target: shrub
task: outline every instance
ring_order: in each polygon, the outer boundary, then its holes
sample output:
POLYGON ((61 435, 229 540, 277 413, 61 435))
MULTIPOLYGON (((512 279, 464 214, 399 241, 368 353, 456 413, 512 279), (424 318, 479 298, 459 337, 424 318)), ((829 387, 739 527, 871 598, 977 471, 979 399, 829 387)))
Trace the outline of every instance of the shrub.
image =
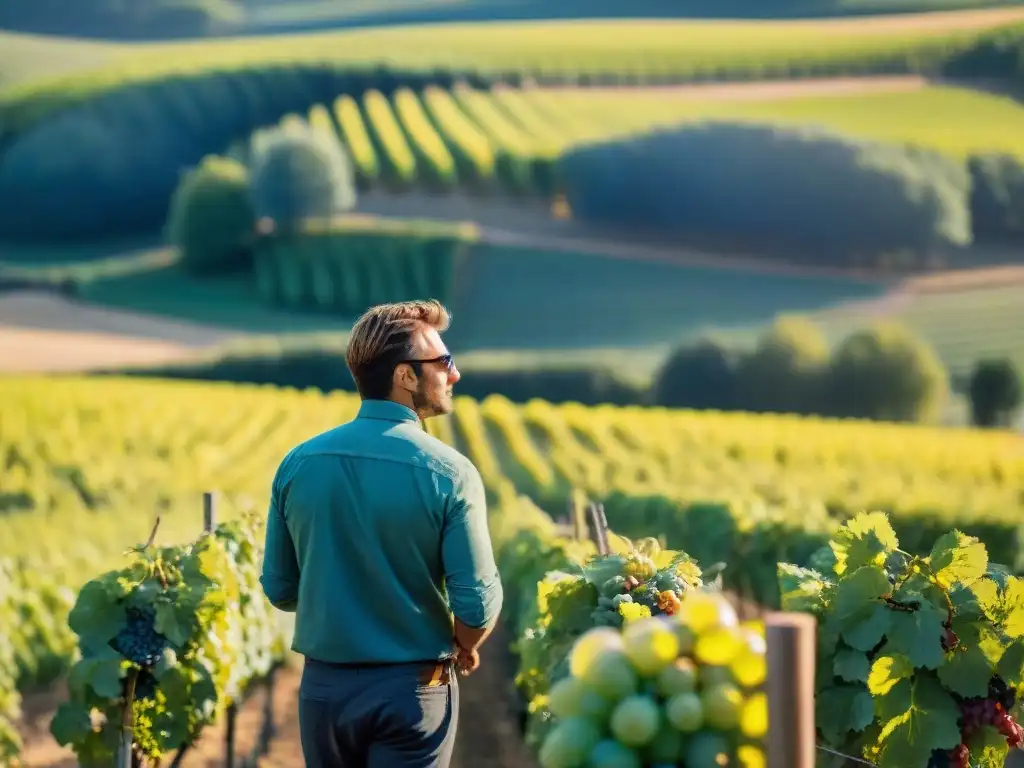
POLYGON ((681 346, 668 357, 656 375, 653 384, 652 399, 655 404, 667 407, 680 407, 702 409, 730 410, 736 407, 736 361, 728 349, 716 341, 705 339, 696 343, 681 346))
POLYGON ((328 221, 307 221, 301 228, 261 237, 257 243, 254 262, 257 290, 265 301, 295 310, 324 311, 352 318, 374 304, 433 296, 443 301, 450 301, 456 273, 478 233, 474 225, 440 221, 391 219, 351 215, 328 221))
POLYGON ((990 153, 971 157, 968 162, 972 180, 971 201, 971 210, 975 236, 981 238, 1001 238, 1024 234, 1024 164, 1015 156, 997 153, 990 153))
POLYGON ((180 250, 183 266, 193 273, 209 273, 229 270, 244 266, 251 262, 251 250, 255 224, 253 209, 249 195, 249 177, 247 169, 236 161, 224 157, 209 156, 197 167, 186 173, 172 199, 167 231, 169 241, 180 250))
POLYGON ((1014 412, 1020 407, 1022 400, 1022 389, 1020 375, 1013 363, 1007 359, 991 359, 978 361, 970 377, 969 392, 973 423, 978 426, 989 427, 1000 425, 1008 425, 1014 412))
POLYGON ((895 145, 858 141, 806 128, 712 122, 656 131, 642 136, 588 145, 570 151, 563 157, 561 171, 575 216, 702 239, 722 240, 748 248, 803 253, 841 263, 905 252, 922 259, 938 249, 969 244, 971 238, 968 200, 969 177, 962 164, 930 152, 895 145))
POLYGON ((947 374, 933 350, 902 326, 892 323, 879 323, 871 327, 855 332, 842 341, 834 352, 829 366, 827 401, 830 412, 838 416, 896 421, 931 422, 938 416, 948 395, 947 374))
POLYGON ((252 163, 252 195, 257 218, 272 220, 278 228, 289 228, 307 219, 332 217, 355 207, 356 195, 352 164, 341 143, 313 130, 292 129, 271 134, 258 149, 252 163))
POLYGON ((761 336, 755 349, 741 359, 737 377, 740 403, 745 410, 785 413, 814 413, 820 410, 823 378, 828 369, 829 357, 829 346, 822 331, 808 319, 796 317, 784 317, 779 319, 761 336))

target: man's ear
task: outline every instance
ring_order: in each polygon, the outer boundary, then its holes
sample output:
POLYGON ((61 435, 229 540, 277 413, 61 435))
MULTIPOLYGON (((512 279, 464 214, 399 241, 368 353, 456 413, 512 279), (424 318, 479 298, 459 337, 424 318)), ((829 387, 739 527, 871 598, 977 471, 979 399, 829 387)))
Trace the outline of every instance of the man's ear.
POLYGON ((405 389, 409 391, 415 391, 418 383, 417 378, 411 365, 405 364, 401 364, 395 368, 395 374, 393 380, 394 387, 405 389))

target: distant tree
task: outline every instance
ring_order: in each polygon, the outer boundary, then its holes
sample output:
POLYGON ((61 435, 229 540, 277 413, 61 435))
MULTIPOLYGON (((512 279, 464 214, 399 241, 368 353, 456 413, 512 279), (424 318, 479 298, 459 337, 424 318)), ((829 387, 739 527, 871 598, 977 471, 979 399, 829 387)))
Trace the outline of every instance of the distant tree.
POLYGON ((655 404, 664 406, 703 409, 730 410, 736 407, 736 362, 733 356, 723 345, 708 339, 680 346, 665 361, 655 377, 652 398, 655 404))
POLYGON ((1004 358, 981 360, 975 366, 970 379, 969 390, 973 424, 983 427, 1005 426, 1009 424, 1015 411, 1022 405, 1022 388, 1020 375, 1017 369, 1010 360, 1004 358))
POLYGON ((818 411, 821 405, 820 393, 829 362, 829 347, 822 330, 807 318, 792 316, 785 316, 776 320, 759 339, 757 347, 741 359, 737 375, 740 407, 756 411, 786 413, 813 413, 818 411))
POLYGON ((167 231, 168 240, 180 250, 183 268, 195 273, 221 272, 246 266, 251 258, 250 248, 254 231, 255 219, 249 195, 249 175, 247 169, 235 160, 218 156, 207 156, 199 165, 185 174, 171 200, 167 231))
POLYGON ((903 326, 893 323, 880 323, 849 335, 835 350, 829 366, 827 400, 830 413, 840 416, 896 421, 931 422, 939 416, 948 396, 948 374, 934 351, 903 326))
POLYGON ((293 127, 270 135, 258 147, 252 163, 252 198, 257 218, 271 220, 277 229, 288 229, 304 220, 330 218, 356 207, 356 193, 353 169, 348 155, 339 142, 309 129, 297 129, 293 127))

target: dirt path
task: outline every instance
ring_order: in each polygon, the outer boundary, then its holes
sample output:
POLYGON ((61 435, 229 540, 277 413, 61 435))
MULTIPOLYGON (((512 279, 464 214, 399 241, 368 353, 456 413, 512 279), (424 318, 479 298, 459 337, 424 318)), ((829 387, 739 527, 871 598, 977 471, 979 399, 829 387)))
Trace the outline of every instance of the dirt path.
MULTIPOLYGON (((515 715, 511 684, 512 675, 511 658, 507 652, 508 638, 500 624, 483 650, 481 668, 472 676, 460 680, 460 716, 455 757, 451 768, 532 768, 535 764, 522 742, 515 715)), ((299 768, 303 766, 297 714, 297 693, 300 676, 299 668, 288 668, 278 675, 274 686, 273 701, 276 731, 267 756, 260 760, 259 768, 299 768)), ((26 715, 22 730, 27 745, 23 756, 28 768, 76 768, 73 753, 58 746, 49 734, 49 723, 57 706, 66 694, 62 687, 49 692, 28 697, 25 705, 26 715)), ((182 768, 223 768, 225 732, 222 725, 209 730, 183 760, 182 768)), ((239 754, 249 754, 256 744, 261 724, 264 693, 254 695, 240 712, 236 723, 236 737, 239 754)))
POLYGON ((171 319, 106 309, 45 292, 21 292, 0 295, 0 372, 78 371, 90 368, 163 364, 187 358, 201 350, 239 336, 236 332, 171 319))

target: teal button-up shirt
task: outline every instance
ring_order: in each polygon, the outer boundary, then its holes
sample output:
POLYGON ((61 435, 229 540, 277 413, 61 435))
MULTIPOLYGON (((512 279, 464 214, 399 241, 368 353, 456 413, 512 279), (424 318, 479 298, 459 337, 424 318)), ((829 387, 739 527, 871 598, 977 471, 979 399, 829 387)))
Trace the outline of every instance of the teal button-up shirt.
POLYGON ((420 661, 451 656, 454 646, 452 614, 472 629, 491 625, 498 615, 503 597, 487 527, 485 493, 479 473, 467 458, 422 430, 414 411, 391 401, 364 400, 355 419, 296 446, 282 461, 273 480, 261 583, 268 600, 278 609, 297 613, 292 649, 309 658, 336 663, 420 661))

